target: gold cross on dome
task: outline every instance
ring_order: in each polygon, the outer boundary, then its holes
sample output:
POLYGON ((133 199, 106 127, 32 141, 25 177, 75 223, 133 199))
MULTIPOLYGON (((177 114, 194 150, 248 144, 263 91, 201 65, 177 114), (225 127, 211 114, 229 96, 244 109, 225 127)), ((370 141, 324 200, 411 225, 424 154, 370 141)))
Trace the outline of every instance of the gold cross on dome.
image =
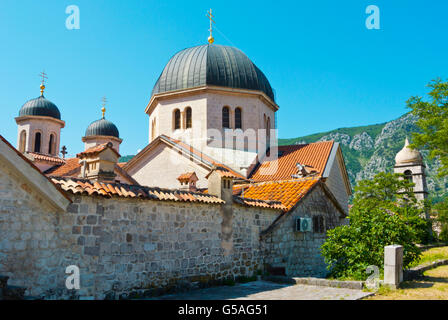
POLYGON ((41 92, 41 96, 43 96, 43 94, 45 87, 45 80, 48 79, 47 74, 43 71, 38 75, 42 78, 40 88, 41 92))
POLYGON ((48 79, 47 74, 46 75, 45 71, 43 71, 38 75, 42 78, 41 82, 42 86, 43 84, 44 86, 46 79, 48 79))
POLYGON ((106 109, 105 106, 107 102, 107 98, 104 96, 103 95, 102 102, 102 110, 101 108, 102 114, 102 118, 104 118, 106 109))
POLYGON ((210 22, 210 29, 209 27, 210 36, 208 37, 208 41, 211 45, 214 41, 214 39, 212 35, 212 24, 216 22, 213 19, 214 16, 212 14, 212 9, 209 9, 209 10, 206 15, 209 18, 210 22))

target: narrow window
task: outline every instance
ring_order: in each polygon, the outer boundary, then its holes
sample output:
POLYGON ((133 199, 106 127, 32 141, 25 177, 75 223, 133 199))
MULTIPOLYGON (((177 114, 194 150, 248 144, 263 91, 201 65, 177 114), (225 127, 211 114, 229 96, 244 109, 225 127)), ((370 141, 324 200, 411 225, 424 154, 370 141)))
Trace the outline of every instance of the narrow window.
POLYGON ((191 128, 192 126, 192 110, 189 106, 186 110, 186 128, 191 128))
POLYGON ((153 119, 152 124, 151 132, 152 140, 156 139, 155 138, 156 132, 156 119, 153 119))
POLYGON ((40 132, 36 132, 35 137, 34 152, 40 153, 41 151, 41 134, 40 132))
POLYGON ((225 128, 230 128, 230 119, 229 114, 230 112, 229 107, 225 106, 222 110, 222 127, 225 128))
POLYGON ((176 109, 174 112, 174 130, 179 129, 180 129, 181 121, 181 117, 180 110, 176 109))
POLYGON ((48 149, 48 153, 51 155, 53 155, 54 151, 54 135, 52 134, 50 134, 49 145, 48 149))
POLYGON ((242 129, 242 112, 241 108, 236 108, 235 113, 235 128, 238 129, 242 129))
POLYGON ((25 152, 26 140, 26 131, 24 130, 22 130, 20 135, 19 146, 19 151, 23 153, 25 152))
POLYGON ((410 182, 413 182, 412 175, 412 171, 410 170, 406 170, 404 173, 404 178, 410 182))

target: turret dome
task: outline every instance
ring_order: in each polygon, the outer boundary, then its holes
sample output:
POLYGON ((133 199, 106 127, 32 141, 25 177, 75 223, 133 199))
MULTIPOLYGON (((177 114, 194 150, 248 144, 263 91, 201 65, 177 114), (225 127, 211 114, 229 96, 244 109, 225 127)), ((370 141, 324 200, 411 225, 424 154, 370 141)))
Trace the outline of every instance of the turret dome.
POLYGON ((117 127, 112 122, 105 119, 106 118, 102 118, 100 119, 95 121, 90 124, 86 130, 85 135, 86 137, 91 136, 112 136, 118 138, 119 138, 119 132, 117 127))
POLYGON ((60 120, 61 118, 60 112, 58 108, 55 104, 48 100, 42 95, 37 98, 27 101, 21 108, 19 112, 19 116, 45 116, 54 118, 60 120))
POLYGON ((208 44, 185 49, 175 54, 166 65, 155 85, 152 92, 152 95, 160 93, 185 89, 209 85, 233 88, 255 90, 263 92, 275 103, 274 93, 268 80, 261 70, 240 50, 234 47, 220 45, 208 44))
POLYGON ((396 164, 396 165, 414 163, 422 163, 423 161, 421 154, 418 150, 412 149, 409 146, 409 142, 407 138, 406 138, 404 148, 398 152, 395 158, 396 164))

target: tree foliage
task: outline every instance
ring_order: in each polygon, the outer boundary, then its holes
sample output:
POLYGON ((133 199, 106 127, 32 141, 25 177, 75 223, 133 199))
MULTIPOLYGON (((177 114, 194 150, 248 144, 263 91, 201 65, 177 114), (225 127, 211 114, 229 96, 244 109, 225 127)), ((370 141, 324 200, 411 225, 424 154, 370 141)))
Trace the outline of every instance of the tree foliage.
POLYGON ((440 224, 441 230, 440 229, 439 239, 444 242, 448 242, 448 198, 443 201, 438 203, 434 206, 434 209, 437 214, 437 219, 440 224))
POLYGON ((415 243, 420 243, 428 238, 428 222, 423 218, 424 210, 413 194, 413 184, 407 180, 401 175, 381 172, 371 180, 361 180, 355 190, 353 205, 349 217, 350 224, 338 227, 328 231, 327 238, 321 249, 332 276, 340 278, 348 277, 363 280, 367 278, 366 269, 369 265, 376 265, 382 272, 383 268, 384 245, 401 244, 404 248, 404 268, 419 258, 420 250, 415 243))
POLYGON ((444 82, 439 78, 430 82, 427 86, 431 89, 428 94, 429 98, 426 102, 422 97, 416 96, 410 98, 407 102, 408 107, 412 110, 411 112, 418 117, 417 125, 422 132, 413 133, 413 143, 410 147, 421 148, 425 148, 430 150, 429 159, 439 158, 441 166, 438 172, 440 177, 448 175, 448 86, 448 82, 444 82))

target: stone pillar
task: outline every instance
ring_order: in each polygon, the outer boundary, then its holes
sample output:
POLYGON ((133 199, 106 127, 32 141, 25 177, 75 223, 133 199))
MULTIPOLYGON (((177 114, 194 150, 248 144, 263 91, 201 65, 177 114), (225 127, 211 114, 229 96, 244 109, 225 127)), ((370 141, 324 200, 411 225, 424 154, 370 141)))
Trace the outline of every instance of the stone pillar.
POLYGON ((403 246, 399 245, 391 245, 389 246, 385 246, 384 251, 384 285, 396 289, 403 280, 403 246))

